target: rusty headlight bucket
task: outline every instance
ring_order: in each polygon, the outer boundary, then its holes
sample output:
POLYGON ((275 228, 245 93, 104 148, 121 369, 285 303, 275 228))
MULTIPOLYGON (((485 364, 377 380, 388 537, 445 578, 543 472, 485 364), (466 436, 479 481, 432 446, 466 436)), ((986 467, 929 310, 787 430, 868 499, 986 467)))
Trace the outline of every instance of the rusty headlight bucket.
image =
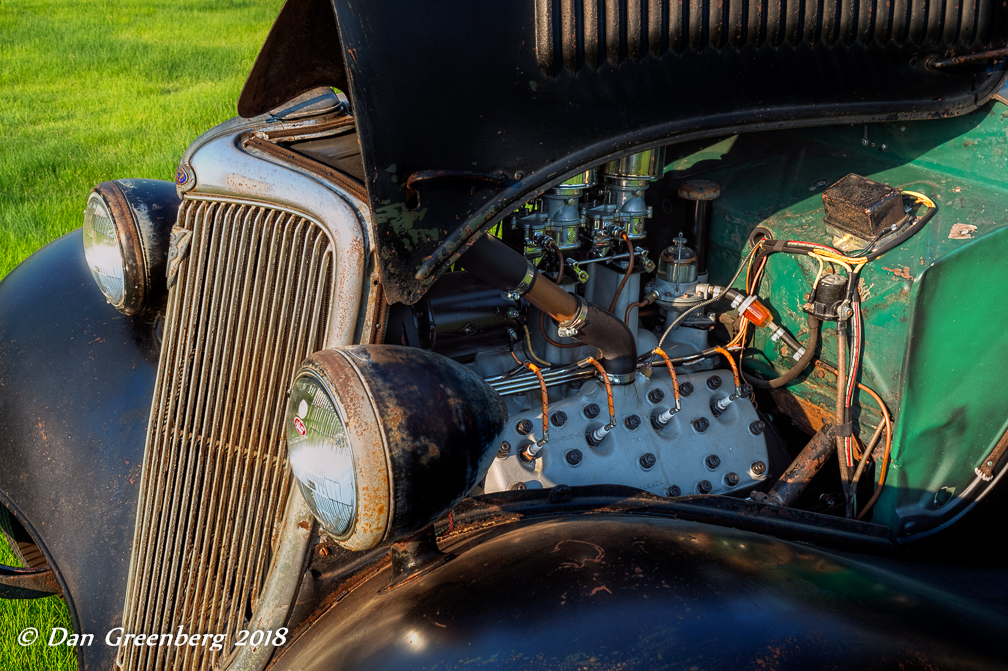
POLYGON ((98 286, 110 304, 124 314, 133 315, 162 307, 167 299, 166 267, 172 227, 175 223, 180 203, 173 183, 156 180, 136 180, 103 182, 94 188, 88 199, 83 226, 84 251, 88 266, 98 286))
POLYGON ((342 546, 353 551, 368 549, 422 529, 453 508, 484 477, 493 460, 508 414, 502 399, 479 376, 451 360, 428 351, 397 346, 365 345, 321 351, 310 356, 294 378, 287 404, 285 427, 292 470, 307 502, 325 530, 342 546))

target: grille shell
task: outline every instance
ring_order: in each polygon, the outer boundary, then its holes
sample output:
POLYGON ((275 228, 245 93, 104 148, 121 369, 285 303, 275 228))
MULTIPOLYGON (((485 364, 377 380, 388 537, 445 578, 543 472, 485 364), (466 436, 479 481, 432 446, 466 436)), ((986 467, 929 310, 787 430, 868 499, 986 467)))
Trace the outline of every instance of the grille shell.
POLYGON ((172 633, 228 635, 220 651, 209 646, 122 647, 117 662, 124 669, 205 669, 220 666, 235 650, 236 634, 255 607, 270 565, 273 528, 282 516, 290 480, 282 428, 284 400, 288 384, 305 356, 325 346, 335 279, 335 249, 330 233, 314 219, 293 211, 257 203, 188 196, 179 211, 178 226, 192 232, 189 252, 170 291, 160 363, 149 425, 124 620, 125 633, 172 633))

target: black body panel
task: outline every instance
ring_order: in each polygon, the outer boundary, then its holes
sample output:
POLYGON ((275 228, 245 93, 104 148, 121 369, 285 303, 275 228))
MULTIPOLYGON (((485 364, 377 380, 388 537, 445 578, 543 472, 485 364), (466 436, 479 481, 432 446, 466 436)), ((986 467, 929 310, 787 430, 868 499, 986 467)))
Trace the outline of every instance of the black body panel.
POLYGON ((382 279, 390 302, 415 302, 430 283, 460 255, 468 240, 527 197, 589 165, 628 151, 696 137, 764 128, 955 115, 973 110, 993 94, 1004 77, 1001 68, 987 73, 987 63, 937 71, 926 66, 933 54, 973 52, 1005 44, 1007 9, 995 0, 967 0, 952 13, 941 0, 908 0, 887 4, 832 0, 761 4, 739 0, 682 2, 522 0, 504 5, 453 0, 433 4, 399 0, 377 4, 334 0, 375 221, 382 279))
POLYGON ((390 573, 387 566, 336 603, 275 658, 272 670, 489 668, 494 669, 839 668, 1005 668, 1002 640, 1006 619, 1002 588, 1004 568, 955 570, 951 583, 937 582, 948 572, 877 557, 851 557, 742 531, 674 519, 602 515, 564 517, 508 525, 449 548, 457 557, 386 592, 390 573), (974 590, 961 590, 963 582, 973 582, 974 590))
POLYGON ((57 574, 69 606, 75 631, 95 634, 95 645, 77 648, 84 669, 111 669, 116 650, 104 645, 104 633, 121 623, 136 514, 139 479, 158 356, 153 320, 148 316, 126 317, 107 304, 85 264, 80 228, 56 240, 23 262, 0 283, 0 484, 0 495, 39 543, 57 574))

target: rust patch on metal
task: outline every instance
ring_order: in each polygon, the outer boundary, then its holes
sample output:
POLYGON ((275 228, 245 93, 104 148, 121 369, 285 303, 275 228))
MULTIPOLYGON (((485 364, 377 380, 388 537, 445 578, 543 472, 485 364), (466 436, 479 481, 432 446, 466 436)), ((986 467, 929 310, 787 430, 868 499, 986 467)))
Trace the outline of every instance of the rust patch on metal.
POLYGON ((973 238, 973 234, 977 229, 978 226, 960 223, 956 223, 951 228, 948 238, 954 240, 971 239, 973 238))
POLYGON ((818 406, 784 389, 772 389, 770 393, 774 401, 782 411, 792 419, 800 430, 809 434, 814 434, 820 430, 824 424, 834 421, 834 410, 818 406))
POLYGON ((352 195, 358 200, 364 203, 368 202, 367 193, 365 185, 352 176, 301 154, 274 144, 267 140, 253 136, 247 136, 241 139, 241 146, 246 149, 254 149, 323 178, 352 195))
POLYGON ((898 265, 894 268, 881 267, 882 269, 893 273, 895 277, 904 279, 909 280, 914 280, 913 276, 910 272, 910 268, 907 266, 900 266, 898 265))

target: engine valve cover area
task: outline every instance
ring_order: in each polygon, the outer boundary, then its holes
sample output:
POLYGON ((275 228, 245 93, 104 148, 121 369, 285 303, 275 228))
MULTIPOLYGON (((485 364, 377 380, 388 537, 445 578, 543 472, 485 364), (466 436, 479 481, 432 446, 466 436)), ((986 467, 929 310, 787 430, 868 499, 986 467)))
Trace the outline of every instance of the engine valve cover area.
POLYGON ((652 416, 675 406, 672 380, 666 369, 656 368, 649 380, 638 375, 634 383, 612 387, 617 424, 596 447, 589 445, 586 435, 610 423, 604 383, 592 379, 562 400, 549 403, 550 422, 549 439, 533 462, 526 463, 518 456, 523 448, 542 438, 542 409, 512 413, 502 439, 502 446, 487 475, 484 490, 489 493, 518 488, 545 488, 561 485, 619 484, 634 487, 662 496, 748 492, 768 478, 768 452, 761 419, 748 399, 738 399, 716 416, 711 405, 734 392, 732 372, 723 370, 678 375, 681 392, 681 408, 659 432, 652 425, 652 416), (566 419, 560 427, 554 419, 558 416, 566 419))

